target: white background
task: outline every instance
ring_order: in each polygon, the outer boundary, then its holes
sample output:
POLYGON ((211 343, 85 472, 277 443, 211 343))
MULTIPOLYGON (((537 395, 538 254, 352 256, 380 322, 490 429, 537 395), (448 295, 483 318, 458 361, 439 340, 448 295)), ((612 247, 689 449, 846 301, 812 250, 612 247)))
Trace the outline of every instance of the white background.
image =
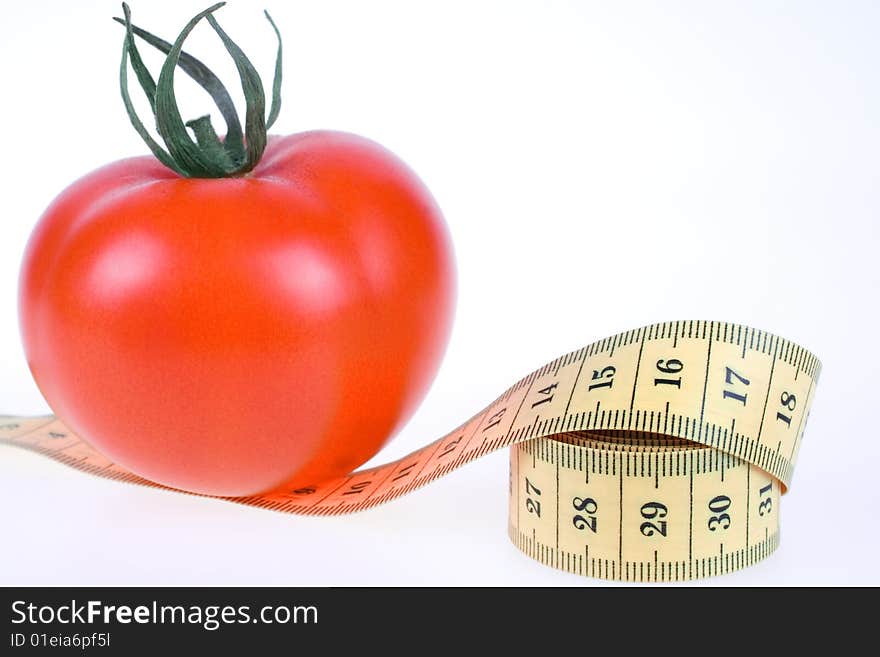
MULTIPOLYGON (((390 147, 418 171, 442 205, 455 242, 460 281, 456 326, 443 368, 419 412, 378 458, 388 461, 440 436, 479 409, 519 377, 558 355, 615 332, 666 319, 724 319, 767 329, 799 342, 819 356, 825 364, 791 492, 783 502, 783 541, 777 553, 757 566, 704 584, 880 584, 876 560, 880 523, 876 348, 880 193, 879 3, 869 2, 378 2, 267 2, 285 37, 285 105, 275 132, 331 127, 361 133, 390 147)), ((507 454, 495 453, 402 500, 347 518, 303 518, 96 479, 21 450, 0 450, 0 584, 597 585, 601 582, 554 571, 522 556, 506 538, 507 454)), ((16 316, 16 280, 24 243, 43 209, 66 184, 102 163, 146 151, 122 110, 117 81, 122 31, 109 17, 120 12, 115 2, 31 2, 0 4, 0 124, 4 133, 0 163, 0 413, 48 412, 29 374, 20 344, 16 316)), ((270 81, 275 43, 258 4, 237 1, 216 15, 270 81)), ((133 3, 134 21, 172 41, 186 20, 208 2, 140 2, 133 3)), ((187 46, 236 86, 234 71, 207 26, 187 46)), ((208 105, 181 83, 186 119, 208 105)))

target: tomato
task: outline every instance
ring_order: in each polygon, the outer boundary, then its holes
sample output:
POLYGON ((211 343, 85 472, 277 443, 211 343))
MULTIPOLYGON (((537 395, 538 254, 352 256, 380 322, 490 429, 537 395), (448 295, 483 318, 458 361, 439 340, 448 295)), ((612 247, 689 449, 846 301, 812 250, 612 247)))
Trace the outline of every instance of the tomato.
POLYGON ((172 45, 133 25, 125 3, 120 90, 131 122, 155 156, 120 160, 83 177, 62 193, 40 218, 27 247, 20 275, 19 314, 24 347, 33 376, 52 409, 76 433, 119 464, 152 481, 198 493, 243 497, 287 486, 296 488, 343 475, 373 456, 414 411, 436 373, 451 330, 455 290, 452 248, 441 212, 426 188, 405 164, 375 142, 350 134, 324 130, 268 139, 267 134, 280 109, 281 35, 267 12, 279 44, 269 113, 259 74, 213 16, 221 2, 192 18, 172 45), (186 37, 203 18, 209 22, 237 66, 246 103, 244 129, 224 85, 203 63, 181 50, 186 37), (207 115, 183 124, 173 90, 176 70, 186 72, 212 97, 228 128, 221 140, 207 115), (128 95, 129 63, 149 101, 164 148, 146 131, 128 95), (159 78, 155 82, 136 49, 135 34, 167 55, 159 78))
POLYGON ((306 485, 346 473, 374 455, 414 411, 436 373, 450 333, 455 295, 454 265, 449 235, 438 206, 413 172, 386 149, 366 139, 341 132, 318 131, 271 139, 257 167, 242 177, 184 178, 147 156, 112 163, 75 182, 56 199, 41 218, 29 242, 21 269, 19 307, 22 338, 32 374, 53 411, 84 439, 134 473, 161 484, 205 494, 240 497, 285 486, 306 485))

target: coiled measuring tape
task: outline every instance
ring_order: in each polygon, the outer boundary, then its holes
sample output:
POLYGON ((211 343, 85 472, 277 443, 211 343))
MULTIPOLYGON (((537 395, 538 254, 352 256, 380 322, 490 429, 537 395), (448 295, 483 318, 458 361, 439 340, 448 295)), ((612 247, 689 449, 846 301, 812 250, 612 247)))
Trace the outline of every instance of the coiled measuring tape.
MULTIPOLYGON (((767 332, 725 322, 681 321, 656 324, 612 336, 560 357, 520 380, 482 411, 444 437, 396 461, 312 486, 228 500, 292 514, 333 515, 363 510, 399 497, 499 447, 510 446, 509 536, 517 547, 542 563, 577 574, 631 581, 675 581, 726 573, 750 565, 771 553, 779 542, 779 500, 790 482, 820 370, 819 360, 803 348, 767 332)), ((54 417, 0 417, 0 439, 102 477, 160 487, 109 461, 54 417)))

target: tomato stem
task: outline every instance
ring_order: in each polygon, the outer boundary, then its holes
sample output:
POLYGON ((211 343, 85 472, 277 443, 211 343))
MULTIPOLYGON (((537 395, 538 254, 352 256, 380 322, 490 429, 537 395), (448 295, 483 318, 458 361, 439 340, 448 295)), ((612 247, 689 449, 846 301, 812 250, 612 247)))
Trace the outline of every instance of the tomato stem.
POLYGON ((280 32, 268 12, 263 12, 275 32, 278 44, 270 110, 267 118, 265 93, 259 74, 244 53, 219 25, 212 14, 226 3, 220 2, 199 13, 189 21, 172 44, 132 24, 130 9, 126 3, 122 4, 124 18, 113 18, 126 27, 120 71, 120 87, 124 105, 132 125, 158 159, 166 166, 185 177, 215 178, 240 176, 253 169, 259 161, 266 147, 268 130, 278 117, 281 104, 280 92, 282 77, 282 45, 280 32), (184 41, 202 19, 206 19, 220 38, 238 71, 245 100, 245 126, 244 132, 233 102, 226 88, 215 74, 199 60, 182 50, 184 41), (209 94, 226 123, 226 136, 222 141, 216 133, 208 115, 183 123, 174 92, 174 74, 177 68, 181 69, 209 94), (129 62, 150 104, 158 133, 164 143, 164 147, 155 140, 138 117, 128 92, 128 76, 129 62), (166 55, 158 80, 154 79, 145 65, 135 44, 135 35, 166 55))

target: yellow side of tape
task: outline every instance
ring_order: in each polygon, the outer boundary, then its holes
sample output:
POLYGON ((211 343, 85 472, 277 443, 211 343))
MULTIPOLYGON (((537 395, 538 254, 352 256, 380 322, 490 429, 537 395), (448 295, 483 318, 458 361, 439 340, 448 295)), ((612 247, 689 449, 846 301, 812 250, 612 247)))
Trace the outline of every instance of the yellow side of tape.
MULTIPOLYGON (((763 331, 724 322, 680 321, 656 324, 612 336, 558 358, 517 382, 485 409, 447 435, 397 461, 299 489, 230 500, 290 513, 329 515, 359 511, 399 497, 492 450, 511 446, 509 534, 519 548, 542 563, 578 574, 631 581, 676 581, 724 573, 749 565, 774 551, 779 539, 779 500, 790 482, 820 370, 819 360, 800 346, 763 331)), ((99 476, 158 487, 106 459, 54 417, 1 416, 0 441, 27 448, 99 476)))

